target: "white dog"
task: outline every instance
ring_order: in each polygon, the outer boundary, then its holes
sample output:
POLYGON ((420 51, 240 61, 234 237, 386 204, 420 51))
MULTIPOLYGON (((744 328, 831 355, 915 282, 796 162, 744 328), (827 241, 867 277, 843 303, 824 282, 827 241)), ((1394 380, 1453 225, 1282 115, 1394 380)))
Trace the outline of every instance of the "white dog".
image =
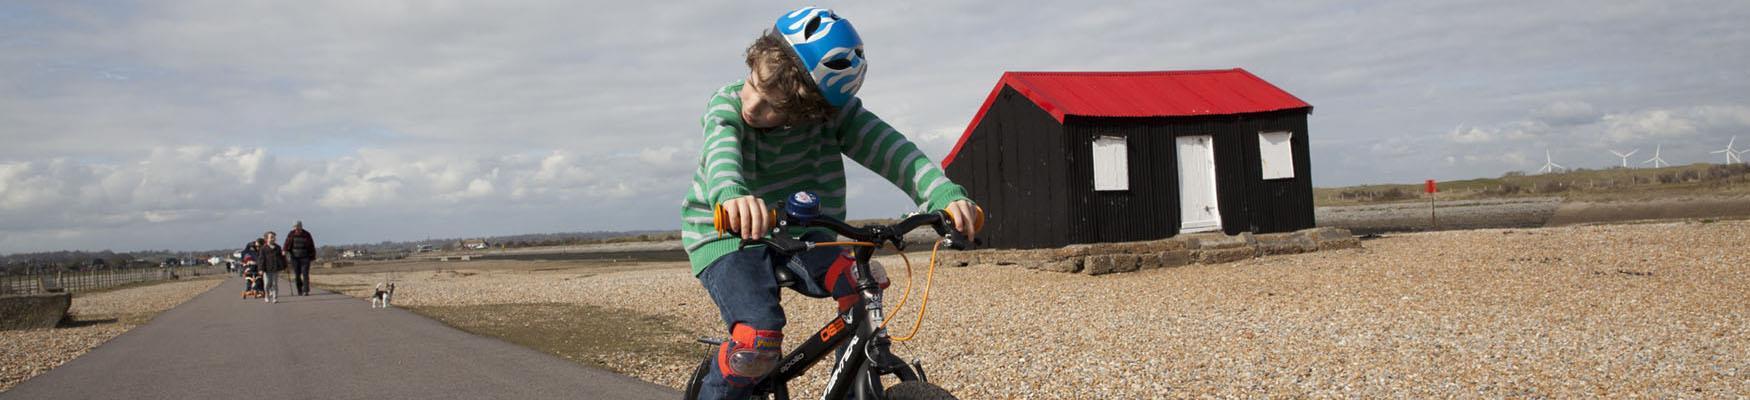
POLYGON ((389 283, 379 283, 376 287, 375 291, 371 298, 372 304, 372 308, 387 308, 390 304, 393 293, 395 289, 395 284, 391 282, 389 283))

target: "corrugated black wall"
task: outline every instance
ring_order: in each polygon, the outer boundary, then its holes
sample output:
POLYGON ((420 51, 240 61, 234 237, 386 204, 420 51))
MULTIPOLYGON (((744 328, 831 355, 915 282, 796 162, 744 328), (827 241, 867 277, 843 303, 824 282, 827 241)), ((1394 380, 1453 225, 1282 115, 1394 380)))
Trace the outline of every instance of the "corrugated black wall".
POLYGON ((1069 211, 1064 187, 1069 185, 1066 174, 1065 143, 1067 139, 1060 124, 1047 113, 1012 89, 1005 86, 945 172, 951 180, 966 187, 973 199, 987 209, 987 223, 980 237, 989 248, 1032 248, 1061 246, 1068 243, 1069 211))
POLYGON ((1285 232, 1315 227, 1307 122, 1308 109, 1268 113, 1239 115, 1230 130, 1238 141, 1230 140, 1229 147, 1221 148, 1221 139, 1217 139, 1217 163, 1224 232, 1234 234, 1244 231, 1259 233, 1285 232), (1263 180, 1259 148, 1259 131, 1292 131, 1291 143, 1295 166, 1294 178, 1263 180), (1228 160, 1237 162, 1221 162, 1224 155, 1228 160))
MULTIPOLYGON (((1070 166, 1072 179, 1086 182, 1084 186, 1067 188, 1088 200, 1070 205, 1075 220, 1084 222, 1071 239, 1073 243, 1148 240, 1177 235, 1179 223, 1176 138, 1182 136, 1210 135, 1214 141, 1218 201, 1224 233, 1233 234, 1246 231, 1257 233, 1283 232, 1311 228, 1314 224, 1306 121, 1307 109, 1266 113, 1194 117, 1126 118, 1068 117, 1066 131, 1075 148, 1089 148, 1095 135, 1126 136, 1129 144, 1130 192, 1094 192, 1091 187, 1091 160, 1077 160, 1070 166), (1263 180, 1259 153, 1258 132, 1291 130, 1296 176, 1285 179, 1263 180)), ((1079 151, 1069 157, 1085 157, 1092 151, 1079 151)))
POLYGON ((1172 156, 1175 146, 1173 137, 1156 131, 1159 124, 1148 124, 1141 120, 1112 118, 1096 119, 1068 116, 1066 120, 1066 133, 1071 151, 1067 152, 1069 184, 1063 189, 1070 194, 1068 206, 1073 223, 1069 228, 1068 243, 1116 242, 1162 238, 1176 233, 1179 219, 1176 158, 1172 156), (1126 138, 1129 183, 1127 191, 1094 191, 1093 184, 1092 140, 1097 136, 1117 136, 1126 138))
POLYGON ((1080 243, 1151 240, 1176 235, 1179 225, 1176 137, 1208 134, 1214 138, 1218 197, 1224 232, 1230 234, 1283 232, 1314 227, 1306 117, 1309 109, 1238 115, 1194 117, 1122 118, 1068 116, 1063 124, 1012 89, 1004 87, 946 172, 952 180, 966 186, 972 197, 986 207, 989 217, 983 239, 992 248, 1038 248, 1080 243), (1129 191, 1093 191, 1091 141, 1098 135, 1127 137, 1129 191), (1295 159, 1295 177, 1263 181, 1259 157, 1258 132, 1284 130, 1294 132, 1291 142, 1295 159))

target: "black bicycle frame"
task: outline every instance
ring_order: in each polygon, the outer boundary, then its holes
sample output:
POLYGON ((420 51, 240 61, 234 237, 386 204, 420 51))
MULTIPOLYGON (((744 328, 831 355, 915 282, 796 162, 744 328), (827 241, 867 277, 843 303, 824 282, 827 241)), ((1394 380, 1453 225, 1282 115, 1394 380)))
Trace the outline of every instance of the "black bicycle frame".
POLYGON ((874 252, 873 247, 859 247, 854 252, 855 263, 853 268, 861 298, 853 307, 832 320, 782 359, 778 367, 755 385, 755 393, 763 392, 772 394, 779 399, 789 399, 788 382, 799 377, 830 352, 841 348, 835 368, 830 374, 824 399, 843 398, 849 392, 855 389, 858 398, 884 399, 878 376, 890 373, 899 374, 902 380, 913 379, 904 363, 890 353, 891 342, 883 325, 882 290, 871 274, 868 263, 874 252))
MULTIPOLYGON (((868 242, 875 246, 855 246, 853 273, 861 300, 841 314, 784 357, 778 367, 754 384, 752 395, 771 394, 780 399, 789 399, 788 383, 801 375, 831 351, 841 348, 835 368, 831 373, 823 399, 843 398, 853 391, 858 399, 886 399, 879 376, 892 373, 903 381, 917 380, 920 376, 890 351, 891 341, 884 326, 883 292, 870 270, 869 263, 877 247, 891 244, 897 252, 905 250, 904 234, 919 227, 932 226, 938 234, 946 237, 949 248, 963 250, 974 244, 942 224, 950 221, 945 213, 939 211, 906 218, 893 226, 874 226, 858 228, 832 218, 817 218, 797 224, 802 226, 827 228, 853 240, 868 242)), ((757 241, 786 254, 797 254, 815 246, 779 235, 757 241)))

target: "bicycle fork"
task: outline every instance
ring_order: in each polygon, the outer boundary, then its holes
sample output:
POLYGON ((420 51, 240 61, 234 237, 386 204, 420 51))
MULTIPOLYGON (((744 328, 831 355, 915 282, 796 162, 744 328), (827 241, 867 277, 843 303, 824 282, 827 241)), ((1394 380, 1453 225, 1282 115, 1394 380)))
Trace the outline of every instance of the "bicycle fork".
POLYGON ((884 391, 880 382, 880 375, 893 374, 903 380, 917 379, 903 361, 891 354, 891 341, 885 328, 883 292, 869 267, 874 248, 859 248, 853 253, 858 267, 854 269, 859 292, 863 299, 859 306, 850 310, 849 314, 864 316, 864 322, 858 326, 859 334, 846 346, 847 354, 840 358, 841 364, 848 362, 856 364, 851 366, 857 374, 854 378, 856 399, 884 399, 884 391), (869 338, 865 344, 862 338, 869 338))

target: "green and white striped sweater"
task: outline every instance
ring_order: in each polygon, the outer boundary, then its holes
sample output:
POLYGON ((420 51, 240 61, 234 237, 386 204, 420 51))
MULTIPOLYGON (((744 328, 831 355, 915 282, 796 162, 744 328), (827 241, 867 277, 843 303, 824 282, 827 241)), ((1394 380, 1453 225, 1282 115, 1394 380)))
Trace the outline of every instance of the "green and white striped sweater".
MULTIPOLYGON (((967 198, 964 188, 948 180, 942 169, 902 135, 854 99, 833 120, 823 124, 760 131, 748 127, 740 116, 742 80, 726 85, 713 96, 701 121, 705 140, 700 161, 682 208, 682 240, 696 276, 719 257, 737 250, 739 243, 732 235, 717 236, 713 224, 713 206, 741 196, 756 195, 775 208, 797 191, 810 190, 819 196, 823 214, 843 220, 846 216, 844 155, 878 174, 905 191, 923 211, 943 210, 950 202, 967 198)), ((787 234, 801 235, 804 231, 796 230, 787 234)))

